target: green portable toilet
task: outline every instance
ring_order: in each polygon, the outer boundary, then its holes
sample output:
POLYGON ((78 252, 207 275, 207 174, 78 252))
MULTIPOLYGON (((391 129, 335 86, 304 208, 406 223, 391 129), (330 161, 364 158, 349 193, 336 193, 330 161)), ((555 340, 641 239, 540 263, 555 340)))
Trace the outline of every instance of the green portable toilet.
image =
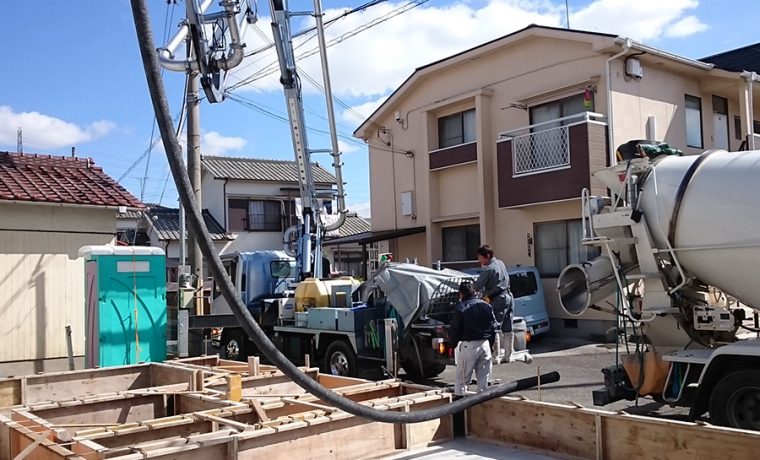
POLYGON ((143 362, 159 362, 166 359, 166 325, 167 321, 165 255, 161 248, 137 246, 84 246, 79 251, 79 256, 85 259, 85 363, 87 368, 125 365, 143 362))

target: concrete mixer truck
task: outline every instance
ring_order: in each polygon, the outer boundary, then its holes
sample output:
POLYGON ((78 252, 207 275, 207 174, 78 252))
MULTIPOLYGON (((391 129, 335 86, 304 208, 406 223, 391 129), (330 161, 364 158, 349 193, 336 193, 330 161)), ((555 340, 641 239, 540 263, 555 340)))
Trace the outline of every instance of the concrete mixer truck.
POLYGON ((730 153, 718 149, 687 156, 656 145, 636 144, 628 155, 618 154, 618 164, 592 173, 610 192, 608 197, 597 197, 584 190, 582 197, 584 244, 601 246, 602 256, 589 262, 567 266, 557 279, 561 307, 571 316, 579 316, 589 308, 611 312, 618 318, 618 338, 636 350, 603 370, 605 387, 593 393, 595 405, 647 395, 670 405, 689 407, 692 420, 709 413, 711 423, 747 429, 760 429, 760 341, 755 333, 759 332, 744 320, 749 308, 760 309, 760 151, 730 153), (751 337, 739 339, 740 331, 751 337))

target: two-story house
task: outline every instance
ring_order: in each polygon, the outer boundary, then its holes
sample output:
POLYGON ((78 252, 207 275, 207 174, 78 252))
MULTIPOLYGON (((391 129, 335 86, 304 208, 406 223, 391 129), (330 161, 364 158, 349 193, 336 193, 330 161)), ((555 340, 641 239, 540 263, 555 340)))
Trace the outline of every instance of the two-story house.
POLYGON ((584 333, 606 331, 610 318, 590 311, 581 322, 566 315, 559 306, 556 293, 556 278, 565 265, 595 257, 597 252, 581 245, 581 190, 590 188, 592 193, 606 195, 606 191, 590 174, 615 160, 616 146, 633 139, 661 140, 694 155, 710 148, 737 150, 751 137, 754 112, 759 108, 751 93, 758 83, 752 74, 722 70, 714 65, 682 57, 615 35, 536 26, 529 27, 417 69, 354 133, 369 144, 372 232, 399 232, 424 227, 425 232, 389 239, 390 249, 397 259, 414 258, 427 266, 441 260, 446 267, 461 268, 475 265, 475 248, 484 242, 493 246, 498 257, 508 264, 536 265, 542 274, 550 317, 554 318, 553 328, 582 328, 584 333))
MULTIPOLYGON (((217 221, 222 224, 226 231, 235 235, 235 240, 225 248, 225 252, 281 249, 283 245, 283 231, 297 222, 296 199, 300 197, 297 166, 294 161, 268 160, 250 158, 202 156, 202 195, 203 205, 217 221)), ((331 212, 336 179, 333 175, 315 163, 313 169, 316 188, 323 198, 325 207, 331 212)))

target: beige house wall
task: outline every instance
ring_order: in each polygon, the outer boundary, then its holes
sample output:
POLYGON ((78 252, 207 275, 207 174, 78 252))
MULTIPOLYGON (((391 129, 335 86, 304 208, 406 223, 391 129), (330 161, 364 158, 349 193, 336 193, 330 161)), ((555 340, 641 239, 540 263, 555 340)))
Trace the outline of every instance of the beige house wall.
MULTIPOLYGON (((580 218, 580 199, 534 204, 512 209, 499 209, 496 146, 499 133, 526 127, 531 124, 527 108, 593 89, 594 111, 605 116, 600 123, 588 122, 589 151, 597 152, 589 158, 589 172, 605 167, 609 159, 608 141, 613 148, 632 139, 648 139, 648 125, 653 122, 655 138, 693 155, 715 147, 712 95, 728 99, 728 137, 730 150, 738 150, 751 125, 746 116, 745 80, 736 74, 650 52, 630 57, 640 60, 644 76, 638 80, 625 75, 625 58, 610 61, 610 83, 613 127, 608 133, 607 60, 623 48, 611 37, 534 28, 421 68, 356 133, 369 143, 371 197, 373 231, 426 225, 428 231, 424 241, 431 264, 441 257, 441 229, 448 226, 480 223, 481 242, 492 244, 497 254, 508 264, 535 264, 534 227, 536 223, 580 218), (438 151, 438 118, 476 107, 477 161, 430 171, 430 152, 438 151), (686 94, 701 98, 703 147, 686 147, 686 127, 684 103, 686 94), (400 193, 414 190, 416 219, 400 215, 400 193), (741 116, 741 126, 737 134, 734 119, 741 116)), ((548 311, 553 319, 571 319, 559 308, 555 278, 544 280, 548 311)), ((418 256, 419 248, 398 244, 396 259, 418 256)), ((605 313, 589 312, 582 318, 609 321, 615 319, 605 313)), ((760 88, 755 87, 754 113, 760 113, 760 88)), ((598 181, 591 179, 592 193, 607 193, 598 181)))
MULTIPOLYGON (((0 349, 0 362, 58 358, 67 356, 65 326, 71 326, 74 355, 82 355, 84 351, 84 261, 77 257, 79 248, 88 245, 114 244, 117 210, 110 209, 0 203, 0 213, 3 217, 0 227, 0 292, 4 293, 0 300, 0 334, 3 338, 3 345, 0 349)), ((45 367, 39 362, 39 371, 45 367)))

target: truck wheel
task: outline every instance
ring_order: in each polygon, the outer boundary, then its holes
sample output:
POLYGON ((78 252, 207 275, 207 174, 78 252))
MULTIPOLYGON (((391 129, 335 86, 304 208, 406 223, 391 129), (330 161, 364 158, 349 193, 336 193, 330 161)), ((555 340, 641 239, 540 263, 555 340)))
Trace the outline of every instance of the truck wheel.
POLYGON ((324 359, 323 369, 328 374, 352 377, 356 376, 356 355, 349 344, 341 340, 335 340, 327 348, 324 359))
POLYGON ((709 404, 710 419, 713 424, 745 429, 760 430, 760 370, 740 370, 723 377, 713 388, 709 404))
POLYGON ((247 339, 241 331, 233 331, 229 332, 225 331, 221 342, 222 354, 224 358, 230 360, 245 361, 248 357, 246 348, 247 344, 247 339))

